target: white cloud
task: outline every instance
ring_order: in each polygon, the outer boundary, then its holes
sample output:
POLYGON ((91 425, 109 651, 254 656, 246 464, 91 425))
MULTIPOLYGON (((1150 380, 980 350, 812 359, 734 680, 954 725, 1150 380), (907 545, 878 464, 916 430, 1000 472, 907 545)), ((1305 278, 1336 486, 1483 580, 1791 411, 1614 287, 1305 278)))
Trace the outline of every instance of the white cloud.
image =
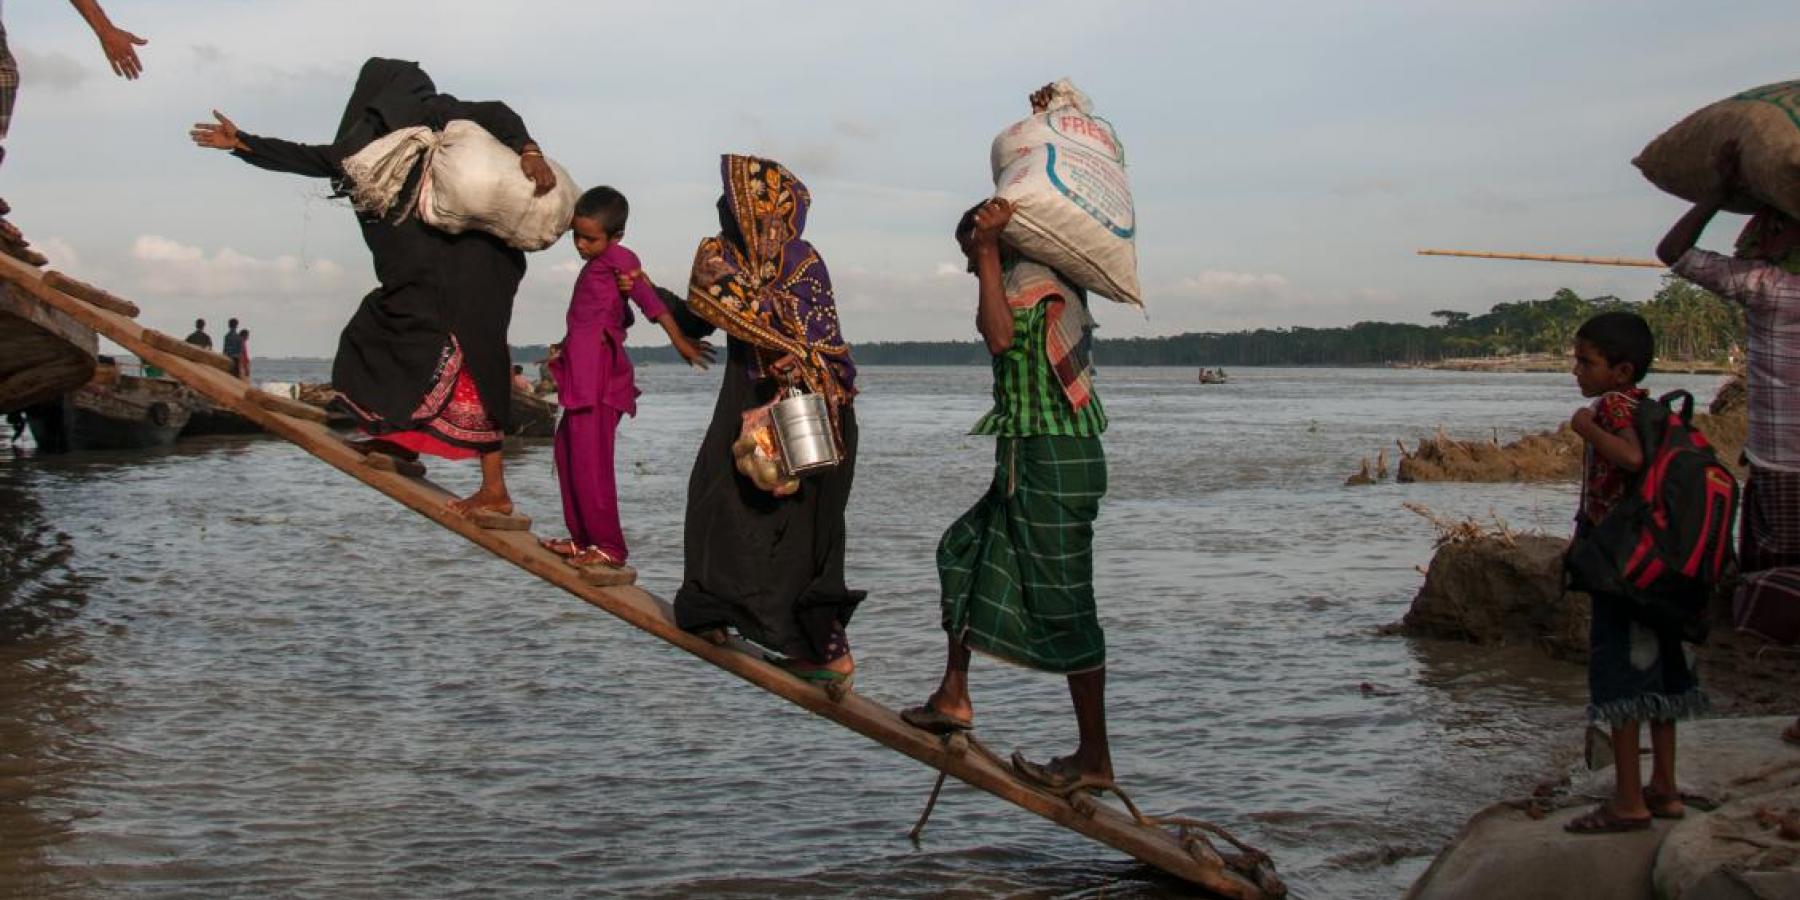
POLYGON ((1253 297, 1265 297, 1286 292, 1290 286, 1289 280, 1281 274, 1207 270, 1195 275, 1182 278, 1161 293, 1174 297, 1205 299, 1253 297))
POLYGON ((71 273, 81 268, 80 255, 70 243, 59 237, 52 237, 46 240, 34 242, 33 247, 46 256, 52 268, 71 273))
POLYGON ((343 280, 344 268, 331 260, 304 260, 288 254, 269 259, 257 259, 227 247, 208 255, 204 249, 155 235, 141 235, 132 245, 130 257, 135 264, 135 284, 140 290, 153 295, 181 295, 205 297, 280 294, 299 294, 336 289, 343 280))
POLYGON ((40 53, 19 47, 14 51, 21 74, 21 83, 31 89, 42 86, 56 92, 69 92, 80 86, 94 75, 95 71, 68 54, 54 51, 40 53))

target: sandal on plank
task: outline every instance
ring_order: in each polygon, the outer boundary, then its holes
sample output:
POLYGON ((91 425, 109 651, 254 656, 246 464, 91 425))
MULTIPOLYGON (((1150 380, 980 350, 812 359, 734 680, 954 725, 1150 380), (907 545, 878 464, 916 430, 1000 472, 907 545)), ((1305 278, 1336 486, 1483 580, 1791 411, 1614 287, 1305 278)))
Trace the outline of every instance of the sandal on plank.
POLYGON ((580 549, 572 538, 557 538, 555 539, 540 539, 539 543, 545 549, 561 557, 573 557, 580 549))
POLYGON ((1613 812, 1607 804, 1603 803, 1586 813, 1568 822, 1562 827, 1566 832, 1577 834, 1593 834, 1620 833, 1647 830, 1652 827, 1653 817, 1631 818, 1622 817, 1613 812))
POLYGON ((910 726, 935 735, 945 735, 971 731, 973 727, 972 720, 962 720, 944 713, 927 703, 903 710, 900 714, 901 719, 910 726))
POLYGON ((848 690, 854 682, 854 673, 844 673, 791 658, 764 656, 765 661, 777 666, 803 681, 829 689, 848 690))
POLYGON ((477 504, 464 500, 451 500, 445 505, 450 511, 467 519, 477 526, 487 530, 508 531, 529 531, 531 526, 531 518, 514 512, 514 505, 510 502, 493 504, 487 503, 477 504))
POLYGON ((1679 793, 1665 794, 1654 791, 1646 787, 1643 791, 1644 801, 1654 819, 1677 820, 1685 818, 1685 798, 1679 793))
POLYGON ((1116 790, 1116 785, 1112 780, 1093 774, 1080 771, 1068 757, 1056 757, 1046 764, 1037 764, 1025 757, 1021 751, 1014 751, 1011 761, 1014 771, 1020 778, 1051 793, 1065 798, 1082 791, 1099 794, 1106 790, 1116 790))
MULTIPOLYGON (((564 560, 569 564, 578 568, 601 567, 612 569, 623 568, 624 562, 598 546, 590 545, 567 555, 564 560)), ((569 545, 574 546, 572 540, 569 545)))

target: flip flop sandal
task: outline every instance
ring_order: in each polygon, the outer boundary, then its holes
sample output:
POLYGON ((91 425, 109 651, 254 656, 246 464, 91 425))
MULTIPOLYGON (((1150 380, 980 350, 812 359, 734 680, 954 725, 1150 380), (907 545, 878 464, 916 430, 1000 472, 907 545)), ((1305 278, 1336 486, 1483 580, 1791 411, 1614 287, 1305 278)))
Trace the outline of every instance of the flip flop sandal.
POLYGON ((967 732, 973 729, 973 721, 959 719, 944 713, 927 703, 903 710, 900 714, 901 719, 908 725, 935 735, 945 735, 961 732, 967 732))
POLYGON ((1640 818, 1624 818, 1616 815, 1604 802, 1587 813, 1568 822, 1562 827, 1566 832, 1577 834, 1591 834, 1620 833, 1647 830, 1652 827, 1653 815, 1640 818))
POLYGON ((565 557, 565 561, 570 565, 579 568, 600 567, 615 569, 623 567, 623 561, 619 560, 599 547, 590 545, 579 550, 565 557))
POLYGON ((1643 796, 1646 806, 1650 809, 1652 817, 1656 819, 1673 820, 1679 820, 1685 817, 1685 798, 1678 792, 1671 794, 1665 794, 1653 791, 1646 787, 1643 791, 1643 796), (1671 804, 1683 804, 1682 808, 1671 811, 1662 808, 1671 804))
POLYGON ((784 670, 803 681, 823 687, 830 691, 848 691, 854 682, 854 673, 842 673, 827 668, 810 666, 793 659, 770 656, 765 656, 764 660, 784 670))
POLYGON ((1055 758, 1048 764, 1037 764, 1026 758, 1021 751, 1014 751, 1011 760, 1013 769, 1019 777, 1051 793, 1066 798, 1082 790, 1097 795, 1106 790, 1116 789, 1113 781, 1096 775, 1073 771, 1066 757, 1055 758))
POLYGON ((580 549, 571 538, 558 538, 556 539, 540 539, 539 543, 545 549, 561 557, 575 556, 580 549))

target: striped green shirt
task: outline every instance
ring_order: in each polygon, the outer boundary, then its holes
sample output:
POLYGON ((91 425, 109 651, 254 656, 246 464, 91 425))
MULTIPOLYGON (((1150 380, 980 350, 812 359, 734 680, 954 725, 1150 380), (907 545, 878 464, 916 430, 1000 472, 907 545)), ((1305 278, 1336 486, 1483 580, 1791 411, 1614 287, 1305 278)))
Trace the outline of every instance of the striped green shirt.
POLYGON ((972 434, 1006 437, 1060 436, 1075 437, 1097 437, 1106 429, 1107 421, 1097 390, 1081 410, 1073 409, 1051 364, 1046 350, 1047 302, 1022 309, 1013 308, 1013 340, 1010 349, 992 358, 994 381, 994 407, 973 427, 972 434))

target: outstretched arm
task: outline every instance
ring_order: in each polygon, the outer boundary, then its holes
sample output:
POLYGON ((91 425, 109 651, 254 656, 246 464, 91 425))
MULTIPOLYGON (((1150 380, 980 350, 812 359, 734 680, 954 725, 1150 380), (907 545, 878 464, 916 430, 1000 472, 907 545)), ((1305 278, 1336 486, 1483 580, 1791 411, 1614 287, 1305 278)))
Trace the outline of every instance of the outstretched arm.
POLYGON ((148 41, 114 25, 96 0, 70 0, 71 4, 88 24, 101 44, 102 50, 115 74, 133 81, 140 76, 143 66, 134 48, 146 45, 148 41))
POLYGON ((243 160, 264 169, 314 177, 331 177, 339 173, 339 159, 333 148, 327 145, 307 145, 273 138, 261 137, 241 132, 230 119, 214 109, 215 123, 195 123, 189 134, 196 145, 204 148, 230 151, 243 160))
POLYGON ((1674 225, 1657 246, 1656 252, 1658 259, 1666 265, 1671 266, 1696 245, 1700 236, 1737 187, 1739 171, 1739 149, 1735 141, 1728 141, 1720 147, 1714 162, 1719 177, 1712 193, 1699 199, 1674 225))

